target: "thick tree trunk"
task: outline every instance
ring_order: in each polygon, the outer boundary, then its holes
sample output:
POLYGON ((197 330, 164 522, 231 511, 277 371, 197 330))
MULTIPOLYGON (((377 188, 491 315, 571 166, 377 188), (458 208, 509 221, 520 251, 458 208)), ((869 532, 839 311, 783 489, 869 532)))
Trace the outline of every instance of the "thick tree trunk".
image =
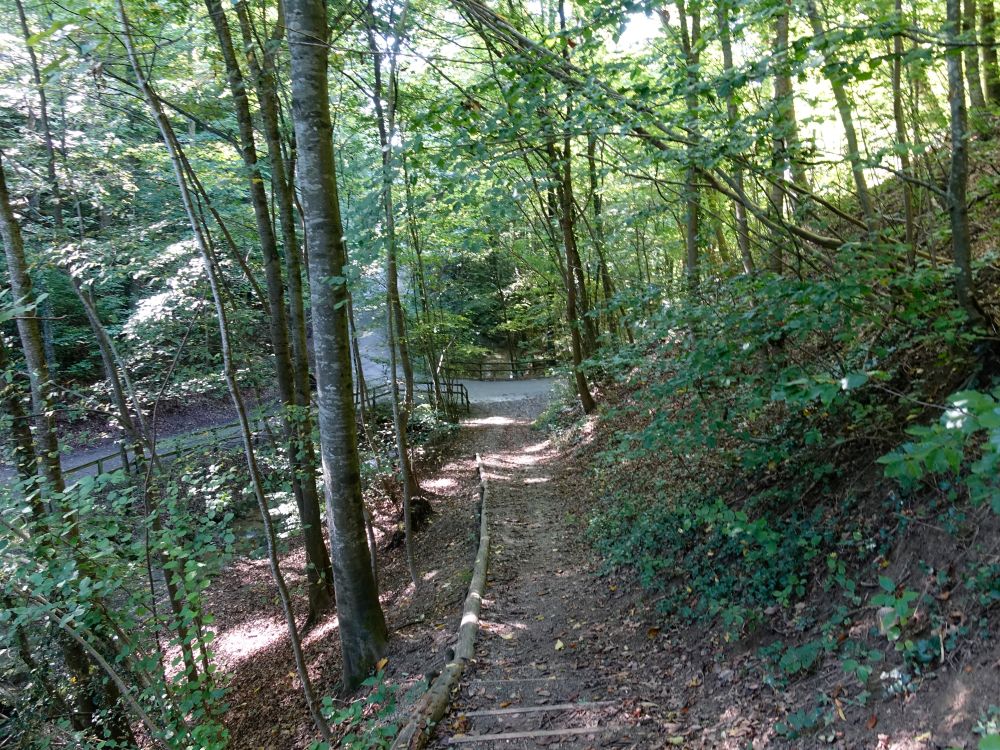
POLYGON ((323 716, 315 696, 305 660, 289 592, 280 568, 274 528, 253 446, 252 432, 241 390, 236 378, 236 369, 231 348, 231 339, 215 257, 205 229, 197 211, 188 181, 189 171, 178 141, 171 125, 165 114, 160 100, 146 77, 132 40, 131 29, 122 0, 116 0, 115 6, 122 33, 122 38, 133 73, 169 154, 181 200, 202 259, 211 290, 218 324, 223 360, 224 375, 239 421, 250 480, 263 524, 271 573, 283 611, 297 672, 308 708, 318 730, 327 742, 332 740, 329 726, 323 716))
POLYGON ((276 383, 283 408, 281 417, 284 435, 285 451, 289 465, 291 484, 301 519, 307 569, 309 608, 309 623, 313 622, 333 605, 333 587, 317 493, 308 491, 306 484, 316 485, 310 471, 301 465, 300 450, 303 438, 296 423, 301 399, 297 397, 289 343, 289 330, 280 260, 267 196, 259 165, 254 136, 254 129, 244 77, 236 55, 228 22, 220 0, 205 0, 207 10, 214 26, 225 66, 239 132, 240 153, 245 169, 265 273, 269 330, 274 356, 276 383))
POLYGON ((327 11, 324 0, 286 0, 287 25, 291 55, 293 115, 298 152, 300 184, 309 245, 309 266, 315 353, 318 379, 319 420, 328 521, 330 530, 345 684, 352 689, 362 681, 385 651, 388 633, 374 582, 365 529, 352 385, 346 300, 348 291, 344 277, 347 255, 338 200, 328 89, 327 11))

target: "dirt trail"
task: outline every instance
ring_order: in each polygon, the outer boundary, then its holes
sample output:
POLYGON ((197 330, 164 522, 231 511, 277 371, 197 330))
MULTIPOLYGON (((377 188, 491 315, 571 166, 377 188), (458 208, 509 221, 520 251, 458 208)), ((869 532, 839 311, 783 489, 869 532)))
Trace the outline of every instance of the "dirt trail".
POLYGON ((472 449, 482 454, 489 485, 489 507, 492 541, 490 569, 475 662, 469 665, 449 715, 440 723, 434 746, 537 748, 657 747, 663 744, 647 713, 654 706, 643 698, 639 665, 622 635, 623 617, 608 585, 597 579, 592 550, 587 547, 580 521, 571 512, 580 493, 579 480, 564 456, 543 434, 529 426, 547 399, 535 397, 518 401, 491 403, 488 412, 465 421, 472 449))

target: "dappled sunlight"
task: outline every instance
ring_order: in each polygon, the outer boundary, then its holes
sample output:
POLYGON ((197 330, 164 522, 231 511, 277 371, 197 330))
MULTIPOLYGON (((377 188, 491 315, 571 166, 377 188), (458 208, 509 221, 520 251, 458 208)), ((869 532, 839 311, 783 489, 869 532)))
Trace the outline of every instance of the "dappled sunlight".
POLYGON ((454 478, 448 477, 439 477, 434 479, 426 479, 421 481, 421 485, 426 489, 438 492, 444 492, 456 488, 459 484, 454 478))
POLYGON ((521 424, 527 424, 526 420, 518 420, 502 416, 491 416, 482 418, 462 420, 463 426, 476 427, 511 426, 521 424))
POLYGON ((547 449, 551 448, 551 443, 547 440, 541 442, 527 446, 523 448, 522 452, 527 453, 537 453, 547 449))
POLYGON ((526 478, 523 483, 526 484, 538 484, 547 483, 551 481, 551 477, 545 476, 543 477, 534 477, 526 478))
POLYGON ((284 624, 268 617, 262 617, 240 623, 235 627, 217 634, 214 643, 214 650, 221 663, 226 667, 230 667, 287 637, 287 630, 284 624))
POLYGON ((508 622, 499 622, 480 620, 480 630, 487 633, 498 636, 505 640, 510 640, 519 632, 527 632, 529 629, 527 624, 518 621, 508 622))

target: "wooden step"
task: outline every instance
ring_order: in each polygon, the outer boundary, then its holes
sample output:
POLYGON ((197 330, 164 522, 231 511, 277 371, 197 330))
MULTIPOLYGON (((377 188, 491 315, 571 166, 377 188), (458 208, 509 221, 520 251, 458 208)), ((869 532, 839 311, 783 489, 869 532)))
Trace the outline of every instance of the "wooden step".
POLYGON ((456 744, 484 743, 526 739, 535 739, 594 734, 592 735, 602 734, 623 729, 619 726, 609 726, 605 727, 581 727, 545 730, 518 731, 487 734, 456 735, 448 738, 445 743, 451 745, 456 744))
POLYGON ((583 710, 604 707, 615 705, 616 701, 601 701, 597 702, 582 702, 542 705, 532 705, 485 710, 465 711, 458 711, 459 715, 470 717, 485 716, 495 716, 541 712, 583 710))

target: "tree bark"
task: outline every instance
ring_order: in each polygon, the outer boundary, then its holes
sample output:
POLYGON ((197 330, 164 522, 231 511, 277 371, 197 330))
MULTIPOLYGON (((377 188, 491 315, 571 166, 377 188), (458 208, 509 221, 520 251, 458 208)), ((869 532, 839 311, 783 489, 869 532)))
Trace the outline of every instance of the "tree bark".
POLYGON ((816 38, 816 44, 820 49, 825 61, 824 74, 832 89, 847 143, 847 156, 851 166, 855 184, 857 199, 869 233, 874 233, 876 226, 875 212, 864 173, 864 167, 853 116, 853 109, 846 90, 845 82, 840 73, 830 69, 830 52, 826 47, 827 42, 825 29, 817 9, 816 0, 807 0, 806 4, 808 16, 816 38))
MULTIPOLYGON (((736 237, 745 274, 753 274, 756 269, 750 249, 749 225, 745 206, 738 200, 732 201, 736 227, 736 237)), ((734 68, 729 12, 730 8, 730 0, 718 0, 717 9, 720 41, 723 55, 723 72, 731 76, 734 68)), ((739 116, 735 91, 731 88, 726 99, 727 121, 731 132, 740 132, 737 124, 739 116)), ((743 167, 737 163, 734 167, 734 178, 741 192, 745 190, 743 167)))
MULTIPOLYGON (((3 166, 3 156, 0 152, 0 235, 3 241, 14 304, 28 306, 28 310, 17 317, 17 327, 29 379, 34 430, 33 439, 35 465, 41 467, 43 480, 39 489, 40 499, 32 504, 34 510, 44 510, 43 502, 49 498, 59 498, 65 489, 59 456, 59 447, 55 424, 51 382, 43 347, 41 328, 35 308, 35 299, 27 266, 22 235, 12 209, 3 166)), ((91 667, 85 653, 73 643, 62 642, 62 650, 67 666, 79 689, 73 691, 74 714, 71 720, 76 729, 84 729, 92 724, 96 706, 88 688, 91 676, 91 667)), ((68 538, 75 541, 79 533, 75 511, 63 509, 69 523, 68 538)))
POLYGON ((338 609, 345 685, 353 689, 365 678, 386 649, 388 634, 372 571, 365 530, 352 384, 347 315, 346 248, 338 199, 328 88, 327 10, 324 0, 286 0, 287 26, 291 56, 293 115, 299 163, 298 169, 308 241, 313 332, 319 389, 318 393, 321 447, 338 609))
MULTIPOLYGON (((902 176, 901 185, 903 194, 905 239, 908 264, 912 267, 916 262, 916 241, 915 218, 913 203, 912 186, 907 178, 911 176, 911 168, 908 137, 904 115, 902 88, 902 58, 904 51, 902 34, 895 34, 893 40, 892 89, 894 122, 902 176)), ((902 0, 895 0, 895 11, 901 24, 903 17, 902 0)))
POLYGON ((964 51, 964 69, 970 104, 973 113, 980 113, 986 108, 986 102, 980 69, 979 51, 976 26, 977 14, 976 0, 964 0, 961 15, 961 21, 962 39, 965 44, 964 51))
POLYGON ((280 260, 267 196, 259 165, 254 136, 254 129, 244 77, 236 55, 228 22, 220 0, 205 0, 206 8, 214 26, 225 66, 239 132, 240 153, 245 169, 265 273, 269 330, 274 356, 274 366, 279 395, 283 407, 281 417, 291 484, 300 515, 306 557, 310 624, 333 606, 332 571, 323 531, 322 520, 311 467, 303 467, 300 458, 300 447, 304 438, 296 424, 300 416, 295 408, 301 405, 296 393, 289 342, 289 330, 280 260))
POLYGON ((1000 65, 997 50, 995 5, 994 0, 979 0, 981 19, 981 37, 983 53, 983 64, 987 98, 992 105, 1000 104, 1000 65))
POLYGON ((133 43, 131 29, 122 0, 116 0, 115 5, 122 34, 121 39, 125 47, 131 68, 170 157, 182 203, 204 264, 212 294, 219 330, 223 361, 223 372, 239 422, 250 480, 263 524, 271 574, 282 606, 297 672, 308 708, 318 730, 327 742, 333 741, 331 732, 316 700, 301 644, 288 589, 280 569, 274 528, 253 446, 252 430, 237 377, 231 346, 231 339, 216 262, 206 231, 198 215, 188 182, 187 166, 175 134, 156 93, 146 77, 133 43))
POLYGON ((955 290, 957 301, 973 322, 980 322, 982 316, 975 302, 971 269, 971 246, 967 199, 968 165, 968 119, 962 71, 961 22, 961 0, 946 0, 947 32, 950 48, 947 53, 948 89, 951 119, 950 130, 952 150, 948 186, 948 200, 951 229, 953 262, 957 272, 955 279, 955 290))

